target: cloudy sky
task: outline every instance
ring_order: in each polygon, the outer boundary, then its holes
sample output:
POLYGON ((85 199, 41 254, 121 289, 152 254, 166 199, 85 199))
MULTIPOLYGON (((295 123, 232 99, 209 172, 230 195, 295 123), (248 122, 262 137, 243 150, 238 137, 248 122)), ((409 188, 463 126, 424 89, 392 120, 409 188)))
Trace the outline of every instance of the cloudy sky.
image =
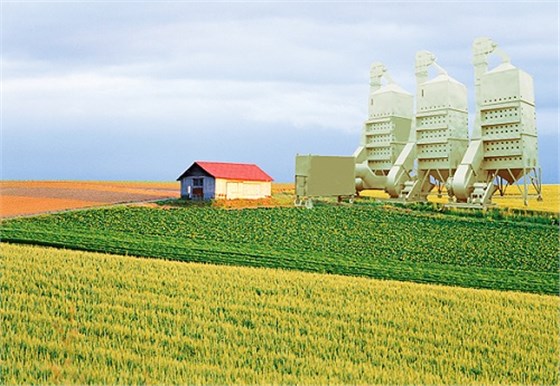
POLYGON ((513 64, 534 75, 540 158, 545 182, 558 184, 558 26, 559 15, 557 2, 393 2, 190 2, 2 1, 2 179, 174 180, 194 159, 258 163, 278 181, 292 181, 295 153, 351 155, 357 146, 367 110, 369 64, 377 60, 386 64, 395 82, 414 93, 414 57, 417 50, 430 50, 449 74, 468 86, 472 114, 474 97, 471 47, 474 37, 490 36, 511 56, 513 64))

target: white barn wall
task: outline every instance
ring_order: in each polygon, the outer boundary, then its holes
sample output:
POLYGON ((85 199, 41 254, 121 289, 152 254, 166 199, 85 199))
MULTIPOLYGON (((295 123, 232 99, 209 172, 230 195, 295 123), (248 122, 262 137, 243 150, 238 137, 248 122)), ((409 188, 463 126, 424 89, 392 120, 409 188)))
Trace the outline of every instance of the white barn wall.
POLYGON ((271 195, 271 182, 253 181, 244 181, 240 187, 241 193, 244 198, 252 198, 254 199, 267 197, 271 195))
POLYGON ((271 196, 271 182, 259 181, 225 180, 227 179, 216 179, 216 198, 235 199, 257 199, 271 196))
POLYGON ((271 197, 272 195, 272 191, 271 187, 272 183, 270 182, 261 182, 261 194, 262 194, 266 197, 271 197))
POLYGON ((226 192, 227 184, 227 180, 223 179, 217 178, 215 183, 215 187, 216 199, 227 199, 226 195, 227 191, 226 192))

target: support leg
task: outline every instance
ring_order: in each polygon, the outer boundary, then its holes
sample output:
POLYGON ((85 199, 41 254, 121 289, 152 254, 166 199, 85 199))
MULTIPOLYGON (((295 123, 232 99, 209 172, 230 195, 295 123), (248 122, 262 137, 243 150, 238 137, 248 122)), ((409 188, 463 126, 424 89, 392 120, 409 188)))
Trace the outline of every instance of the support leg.
POLYGON ((524 205, 527 206, 528 206, 528 194, 527 177, 526 170, 524 167, 523 172, 523 182, 524 188, 523 195, 524 205))

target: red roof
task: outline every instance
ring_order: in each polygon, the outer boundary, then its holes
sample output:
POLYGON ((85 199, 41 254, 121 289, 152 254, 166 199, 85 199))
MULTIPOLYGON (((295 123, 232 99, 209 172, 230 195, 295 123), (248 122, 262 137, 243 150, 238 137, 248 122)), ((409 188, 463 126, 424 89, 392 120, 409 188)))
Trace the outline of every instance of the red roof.
POLYGON ((240 180, 263 181, 273 181, 272 177, 266 173, 255 164, 228 163, 218 162, 205 162, 197 161, 194 163, 198 165, 208 173, 216 178, 240 180))

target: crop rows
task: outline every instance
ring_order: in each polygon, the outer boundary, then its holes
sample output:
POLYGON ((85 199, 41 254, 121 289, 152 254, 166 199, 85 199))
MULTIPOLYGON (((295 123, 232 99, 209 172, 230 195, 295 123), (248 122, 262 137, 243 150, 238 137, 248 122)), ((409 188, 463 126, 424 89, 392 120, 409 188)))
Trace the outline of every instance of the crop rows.
POLYGON ((558 294, 558 240, 556 227, 534 224, 495 222, 430 214, 393 212, 372 207, 339 207, 325 206, 309 211, 292 208, 275 208, 227 211, 213 208, 193 208, 161 209, 134 207, 101 209, 6 221, 2 225, 2 238, 7 241, 48 245, 104 252, 190 261, 295 269, 379 278, 428 282, 474 287, 558 294))
POLYGON ((558 384, 557 310, 558 298, 551 296, 443 287, 286 271, 178 263, 35 247, 1 244, 0 265, 2 269, 0 319, 3 327, 0 331, 0 384, 64 384, 199 383, 203 384, 274 383, 486 384, 558 384))

